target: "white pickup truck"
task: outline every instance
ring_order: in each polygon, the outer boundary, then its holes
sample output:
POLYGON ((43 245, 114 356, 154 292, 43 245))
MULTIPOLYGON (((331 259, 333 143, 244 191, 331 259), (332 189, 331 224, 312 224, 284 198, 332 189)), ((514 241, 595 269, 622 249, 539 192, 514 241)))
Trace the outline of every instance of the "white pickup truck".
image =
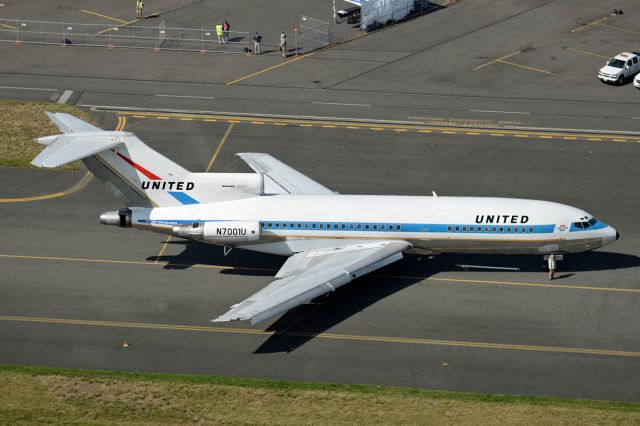
POLYGON ((615 83, 619 85, 623 84, 624 80, 633 76, 640 71, 640 61, 637 52, 630 53, 628 52, 622 52, 614 57, 606 63, 606 65, 599 70, 598 75, 599 80, 606 83, 615 83))

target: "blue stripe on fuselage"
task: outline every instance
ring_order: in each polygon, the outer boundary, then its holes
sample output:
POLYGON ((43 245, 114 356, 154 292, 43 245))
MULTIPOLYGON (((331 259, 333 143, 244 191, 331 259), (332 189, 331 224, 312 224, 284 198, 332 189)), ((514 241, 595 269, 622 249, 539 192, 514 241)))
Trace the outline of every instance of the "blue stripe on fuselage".
POLYGON ((176 192, 168 191, 169 194, 184 205, 193 204, 199 204, 199 202, 185 193, 183 192, 176 192))

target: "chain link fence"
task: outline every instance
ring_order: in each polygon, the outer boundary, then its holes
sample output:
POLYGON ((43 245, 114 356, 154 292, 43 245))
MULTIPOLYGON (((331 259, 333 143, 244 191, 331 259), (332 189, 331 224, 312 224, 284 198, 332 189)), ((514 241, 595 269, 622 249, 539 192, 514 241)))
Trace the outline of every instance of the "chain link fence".
POLYGON ((162 18, 156 26, 130 25, 119 25, 55 22, 22 20, 18 19, 0 19, 0 42, 12 42, 18 44, 46 44, 92 46, 168 50, 197 51, 235 53, 242 53, 250 45, 251 39, 249 32, 229 31, 219 39, 214 28, 192 28, 168 27, 162 18))

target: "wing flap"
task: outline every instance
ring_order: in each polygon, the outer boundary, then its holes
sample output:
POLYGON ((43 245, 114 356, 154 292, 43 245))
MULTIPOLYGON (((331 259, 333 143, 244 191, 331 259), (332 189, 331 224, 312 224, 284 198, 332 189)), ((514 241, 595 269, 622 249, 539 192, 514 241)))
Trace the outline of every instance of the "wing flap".
POLYGON ((334 195, 336 193, 273 157, 267 154, 261 153, 238 153, 237 155, 248 164, 251 168, 265 176, 265 193, 274 194, 327 195, 334 195))
POLYGON ((396 261, 402 258, 402 252, 410 247, 409 243, 401 241, 380 241, 382 242, 355 244, 329 250, 313 250, 296 254, 287 260, 276 276, 278 279, 240 303, 232 307, 230 311, 214 320, 214 322, 237 320, 251 320, 252 325, 257 324, 344 285, 358 277, 396 261))

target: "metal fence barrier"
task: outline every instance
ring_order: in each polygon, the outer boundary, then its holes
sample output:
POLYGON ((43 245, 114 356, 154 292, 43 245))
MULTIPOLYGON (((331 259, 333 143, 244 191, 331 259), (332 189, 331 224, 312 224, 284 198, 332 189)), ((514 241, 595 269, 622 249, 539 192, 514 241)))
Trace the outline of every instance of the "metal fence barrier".
POLYGON ((6 19, 0 18, 0 42, 11 42, 16 43, 94 46, 167 50, 198 51, 236 53, 241 53, 251 44, 251 38, 248 32, 230 31, 220 42, 214 29, 204 28, 192 28, 168 27, 162 18, 156 26, 129 25, 113 26, 115 25, 59 22, 35 21, 16 19, 6 19))
POLYGON ((304 53, 318 49, 327 46, 330 42, 330 24, 326 22, 304 15, 300 15, 299 25, 299 29, 297 33, 297 40, 296 45, 297 53, 304 53))

